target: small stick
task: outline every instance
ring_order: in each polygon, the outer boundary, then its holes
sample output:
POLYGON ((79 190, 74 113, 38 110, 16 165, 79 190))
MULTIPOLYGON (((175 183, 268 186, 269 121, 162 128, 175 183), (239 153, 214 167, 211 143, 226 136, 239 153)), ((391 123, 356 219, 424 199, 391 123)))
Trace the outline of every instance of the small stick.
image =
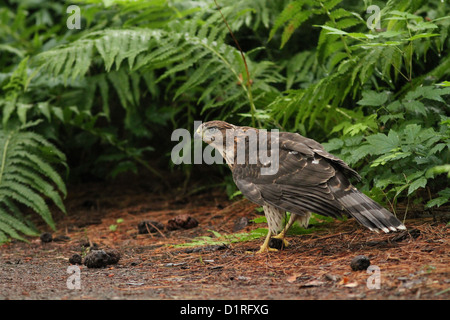
POLYGON ((249 88, 251 84, 250 75, 246 59, 240 46, 231 29, 226 19, 220 9, 220 7, 217 2, 218 1, 214 0, 215 3, 226 25, 235 43, 239 50, 243 60, 245 67, 247 75, 247 85, 249 88))

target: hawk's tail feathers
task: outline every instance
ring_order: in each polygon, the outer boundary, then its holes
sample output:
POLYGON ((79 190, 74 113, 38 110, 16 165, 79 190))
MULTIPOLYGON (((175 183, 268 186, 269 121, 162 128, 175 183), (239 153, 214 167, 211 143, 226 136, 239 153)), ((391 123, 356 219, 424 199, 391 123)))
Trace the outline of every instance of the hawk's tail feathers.
POLYGON ((370 229, 370 230, 378 232, 380 230, 386 233, 392 231, 407 230, 403 223, 396 218, 393 214, 371 199, 356 189, 352 187, 352 189, 338 198, 339 202, 344 206, 347 212, 363 225, 370 229))

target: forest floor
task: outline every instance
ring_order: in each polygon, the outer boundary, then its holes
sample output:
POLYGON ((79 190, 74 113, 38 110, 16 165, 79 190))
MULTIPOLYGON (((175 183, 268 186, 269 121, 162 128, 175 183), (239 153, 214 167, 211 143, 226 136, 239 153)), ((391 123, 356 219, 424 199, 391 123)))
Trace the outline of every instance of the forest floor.
POLYGON ((38 238, 31 238, 29 243, 14 241, 0 247, 0 299, 92 299, 96 300, 111 299, 237 299, 241 300, 300 299, 450 299, 450 263, 449 228, 443 218, 406 219, 407 232, 387 234, 372 233, 352 220, 327 222, 312 233, 288 236, 289 246, 281 251, 255 254, 265 238, 221 244, 221 238, 215 239, 214 231, 223 235, 248 233, 266 224, 244 223, 260 216, 254 205, 245 200, 230 201, 222 190, 213 190, 186 197, 177 197, 174 193, 164 196, 152 191, 151 183, 142 182, 120 186, 92 184, 73 187, 66 202, 67 215, 55 215, 58 230, 52 234, 54 241, 44 243, 38 238), (117 249, 121 256, 119 262, 102 268, 89 268, 80 264, 78 271, 70 268, 69 258, 74 254, 85 255, 94 244, 101 249, 117 249), (198 220, 198 226, 189 229, 167 230, 168 220, 184 214, 198 220), (370 259, 373 270, 352 271, 350 261, 358 255, 364 255, 370 259), (137 225, 144 220, 162 223, 154 233, 139 234, 137 225), (201 236, 207 236, 205 246, 182 246, 201 236), (79 276, 80 290, 72 276, 79 276))

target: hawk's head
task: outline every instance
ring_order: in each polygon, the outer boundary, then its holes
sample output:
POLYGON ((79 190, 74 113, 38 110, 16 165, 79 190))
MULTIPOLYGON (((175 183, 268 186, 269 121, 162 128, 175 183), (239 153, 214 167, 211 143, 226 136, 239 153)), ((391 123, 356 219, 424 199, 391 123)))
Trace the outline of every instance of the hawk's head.
POLYGON ((195 136, 202 139, 206 143, 210 145, 216 149, 222 156, 230 167, 231 167, 234 160, 232 156, 231 157, 227 156, 230 152, 227 152, 227 135, 233 137, 232 142, 234 139, 235 131, 241 128, 233 125, 223 121, 211 121, 202 124, 198 127, 195 133, 195 136))
POLYGON ((223 121, 210 121, 200 125, 196 131, 195 136, 201 139, 212 147, 216 149, 225 160, 232 170, 237 165, 254 165, 261 169, 263 175, 275 173, 278 171, 279 141, 277 131, 274 138, 271 133, 268 134, 266 130, 259 130, 255 128, 244 126, 236 126, 223 121))
POLYGON ((205 142, 211 145, 216 148, 222 148, 226 138, 226 134, 227 130, 234 130, 238 128, 238 127, 223 121, 210 121, 200 125, 196 130, 195 135, 201 138, 205 142))

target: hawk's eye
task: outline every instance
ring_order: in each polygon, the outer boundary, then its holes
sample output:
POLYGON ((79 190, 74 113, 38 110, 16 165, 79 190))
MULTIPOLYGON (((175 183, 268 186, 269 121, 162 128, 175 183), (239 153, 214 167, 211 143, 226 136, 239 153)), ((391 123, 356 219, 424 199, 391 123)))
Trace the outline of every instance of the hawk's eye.
POLYGON ((216 127, 211 127, 207 129, 210 134, 213 134, 217 132, 218 130, 218 128, 216 127))

